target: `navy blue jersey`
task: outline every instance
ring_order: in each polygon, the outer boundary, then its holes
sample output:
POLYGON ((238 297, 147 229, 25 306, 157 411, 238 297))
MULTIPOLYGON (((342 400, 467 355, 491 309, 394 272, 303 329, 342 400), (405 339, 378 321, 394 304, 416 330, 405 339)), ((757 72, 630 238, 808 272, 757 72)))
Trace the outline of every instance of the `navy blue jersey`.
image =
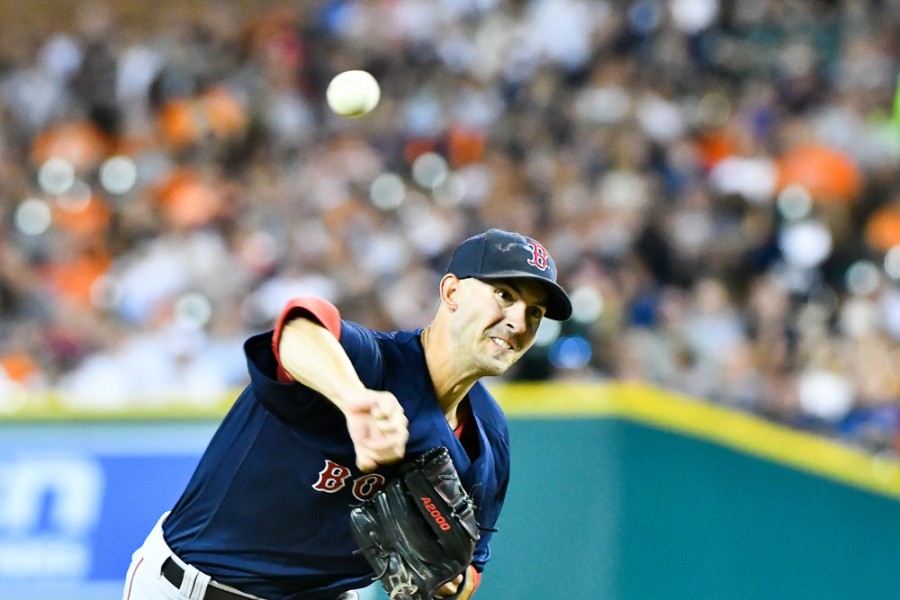
MULTIPOLYGON (((389 466, 367 474, 356 469, 354 451, 342 413, 321 395, 296 382, 279 382, 277 360, 272 349, 273 331, 249 338, 244 345, 251 382, 240 395, 212 439, 188 485, 163 527, 165 539, 178 556, 219 581, 263 598, 293 600, 332 600, 343 591, 363 587, 371 583, 372 571, 363 557, 352 554, 356 547, 349 528, 349 508, 371 496, 392 473, 389 466)), ((495 526, 506 492, 509 474, 508 422, 494 399, 481 383, 476 383, 467 396, 472 412, 466 426, 468 454, 450 428, 438 405, 418 332, 377 333, 348 321, 340 321, 340 341, 366 387, 393 392, 401 404, 410 423, 407 456, 415 456, 435 446, 447 446, 464 485, 477 505, 476 517, 483 528, 495 526)), ((490 532, 483 532, 472 563, 480 572, 490 557, 490 532)))

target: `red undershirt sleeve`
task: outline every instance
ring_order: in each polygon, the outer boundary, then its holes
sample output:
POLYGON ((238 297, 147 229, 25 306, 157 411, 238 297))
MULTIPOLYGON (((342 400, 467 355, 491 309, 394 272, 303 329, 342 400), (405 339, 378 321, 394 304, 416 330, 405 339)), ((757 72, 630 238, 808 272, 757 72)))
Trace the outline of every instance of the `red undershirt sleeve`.
POLYGON ((470 565, 469 568, 469 573, 472 578, 472 594, 476 591, 480 585, 482 577, 482 573, 477 570, 474 566, 470 565))
POLYGON ((284 326, 293 319, 301 317, 315 321, 327 329, 336 339, 340 339, 341 323, 340 313, 334 305, 324 299, 312 297, 300 297, 291 300, 285 307, 276 323, 273 336, 273 352, 278 364, 277 375, 278 381, 283 383, 295 381, 281 365, 279 349, 280 339, 284 326))
POLYGON ((469 565, 467 569, 465 578, 462 585, 462 589, 459 589, 455 595, 448 597, 448 600, 470 600, 480 584, 482 575, 473 565, 469 565))

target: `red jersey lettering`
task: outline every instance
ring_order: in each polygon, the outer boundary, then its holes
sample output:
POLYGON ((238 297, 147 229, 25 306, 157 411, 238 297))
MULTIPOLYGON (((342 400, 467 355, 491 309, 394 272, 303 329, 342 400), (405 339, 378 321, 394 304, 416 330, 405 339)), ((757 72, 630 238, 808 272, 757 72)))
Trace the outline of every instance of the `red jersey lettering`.
POLYGON ((354 480, 352 491, 355 498, 361 501, 367 500, 379 489, 383 486, 385 479, 382 475, 376 474, 367 474, 354 480))
MULTIPOLYGON (((352 473, 351 469, 330 460, 326 459, 324 468, 319 473, 318 479, 312 486, 315 490, 328 493, 335 493, 347 486, 352 473)), ((369 473, 352 480, 351 493, 358 501, 364 501, 370 498, 385 482, 385 478, 381 474, 369 473)))
POLYGON ((350 469, 334 462, 326 459, 325 467, 319 473, 319 477, 317 481, 312 487, 319 491, 331 493, 337 492, 345 486, 346 479, 350 477, 351 473, 350 469))

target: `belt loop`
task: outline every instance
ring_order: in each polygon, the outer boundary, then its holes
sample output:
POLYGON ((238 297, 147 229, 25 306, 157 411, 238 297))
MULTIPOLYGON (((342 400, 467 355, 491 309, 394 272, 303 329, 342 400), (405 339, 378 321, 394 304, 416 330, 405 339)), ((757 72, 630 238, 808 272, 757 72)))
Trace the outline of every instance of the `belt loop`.
POLYGON ((203 573, 198 571, 198 574, 195 580, 194 596, 192 596, 192 600, 203 600, 205 596, 211 580, 211 577, 203 573))
POLYGON ((179 591, 180 597, 189 600, 204 600, 205 594, 211 578, 194 567, 189 565, 184 570, 184 577, 179 591))

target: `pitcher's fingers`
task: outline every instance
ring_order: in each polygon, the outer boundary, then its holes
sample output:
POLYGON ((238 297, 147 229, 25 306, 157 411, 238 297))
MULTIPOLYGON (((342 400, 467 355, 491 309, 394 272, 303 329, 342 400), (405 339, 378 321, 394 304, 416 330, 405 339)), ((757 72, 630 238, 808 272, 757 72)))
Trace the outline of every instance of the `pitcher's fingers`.
POLYGON ((394 395, 389 393, 385 393, 378 396, 371 411, 371 415, 378 417, 392 417, 399 412, 399 413, 403 414, 403 409, 394 395))
POLYGON ((436 589, 435 598, 442 598, 456 594, 463 579, 463 575, 461 574, 454 579, 446 583, 437 590, 436 589))
POLYGON ((375 470, 379 463, 371 457, 367 451, 357 451, 356 456, 357 454, 356 463, 358 468, 364 472, 369 472, 375 470))
POLYGON ((406 444, 408 436, 398 432, 390 435, 381 436, 377 439, 373 438, 366 441, 364 450, 368 452, 370 456, 377 457, 377 459, 401 456, 405 450, 406 444))
POLYGON ((403 432, 407 429, 408 421, 402 413, 398 413, 392 417, 382 417, 374 419, 374 423, 377 429, 384 434, 388 434, 396 432, 403 432))

